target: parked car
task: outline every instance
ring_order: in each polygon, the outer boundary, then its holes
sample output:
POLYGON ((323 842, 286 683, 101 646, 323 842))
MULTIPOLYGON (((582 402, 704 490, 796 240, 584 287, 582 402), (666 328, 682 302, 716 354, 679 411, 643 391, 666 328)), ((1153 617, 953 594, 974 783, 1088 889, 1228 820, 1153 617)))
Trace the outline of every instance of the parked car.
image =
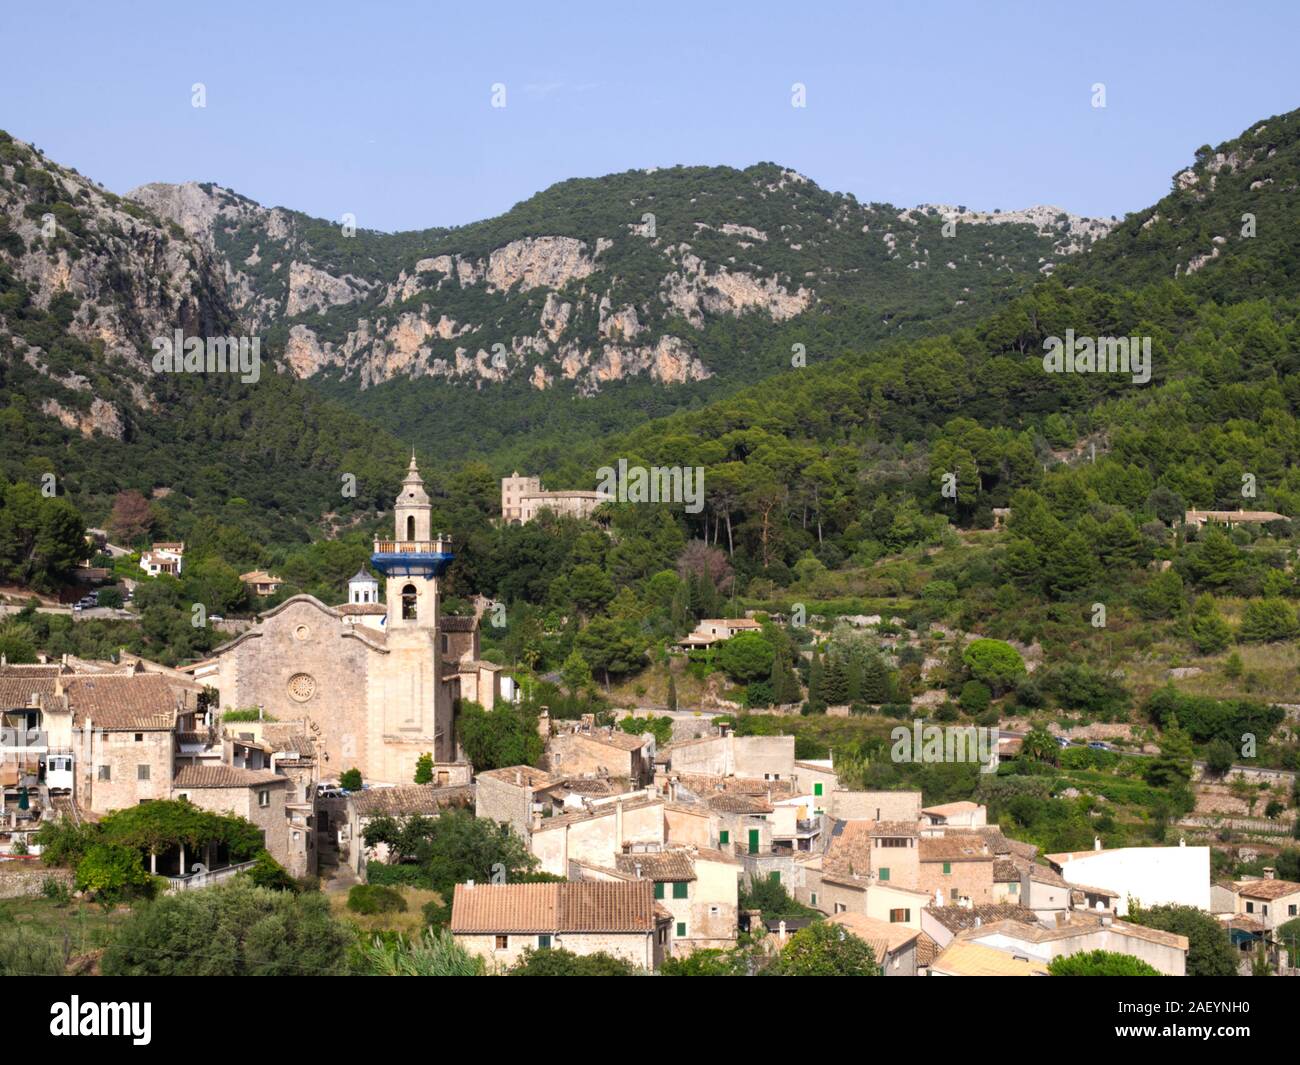
POLYGON ((1071 741, 1065 737, 1056 737, 1056 742, 1060 748, 1067 748, 1071 745, 1071 741))
POLYGON ((345 797, 347 792, 339 786, 330 784, 317 784, 317 795, 321 798, 338 798, 345 797))
POLYGON ((1101 750, 1109 750, 1109 746, 1105 742, 1099 741, 1091 741, 1088 745, 1090 749, 1101 750))

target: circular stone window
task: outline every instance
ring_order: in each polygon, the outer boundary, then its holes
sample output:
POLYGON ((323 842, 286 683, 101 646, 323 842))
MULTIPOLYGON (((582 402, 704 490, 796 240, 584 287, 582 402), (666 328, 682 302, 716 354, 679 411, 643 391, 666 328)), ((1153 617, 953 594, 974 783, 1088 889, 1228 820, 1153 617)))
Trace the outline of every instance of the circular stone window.
POLYGON ((287 687, 289 696, 298 702, 304 702, 310 699, 316 690, 316 683, 313 677, 305 673, 297 673, 289 679, 287 687))
POLYGON ((310 635, 310 628, 306 625, 298 625, 294 630, 294 638, 300 641, 306 641, 310 635))

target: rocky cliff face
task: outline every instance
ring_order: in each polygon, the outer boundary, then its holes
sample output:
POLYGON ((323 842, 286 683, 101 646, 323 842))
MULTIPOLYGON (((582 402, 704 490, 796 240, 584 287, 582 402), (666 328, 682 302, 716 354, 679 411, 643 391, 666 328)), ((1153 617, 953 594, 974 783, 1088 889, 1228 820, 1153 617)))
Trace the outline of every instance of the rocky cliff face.
MULTIPOLYGON (((221 261, 230 304, 250 328, 282 336, 285 366, 299 378, 332 375, 363 389, 399 378, 430 378, 479 386, 516 378, 544 391, 564 382, 583 395, 638 376, 666 385, 690 384, 713 377, 708 332, 715 323, 746 318, 777 325, 813 310, 824 296, 872 298, 905 274, 929 266, 938 233, 933 210, 903 213, 825 192, 795 172, 764 165, 744 172, 704 168, 638 172, 557 186, 499 218, 460 230, 386 235, 355 231, 278 208, 268 209, 217 185, 145 185, 128 195, 177 226, 221 261)), ((952 260, 935 287, 953 309, 977 299, 997 270, 1037 270, 1048 256, 1070 255, 1105 230, 1105 224, 1072 217, 1063 230, 1056 209, 1039 208, 1013 216, 963 216, 966 222, 1020 223, 1030 246, 966 240, 935 246, 952 260)), ((892 294, 885 315, 896 313, 892 294)))
POLYGON ((152 340, 180 329, 191 335, 216 333, 235 320, 227 302, 227 286, 221 259, 178 227, 49 160, 28 145, 0 133, 0 267, 8 300, 0 317, 0 345, 43 380, 38 410, 87 436, 97 432, 120 440, 126 430, 128 408, 148 406, 152 340), (31 328, 36 315, 43 317, 40 328, 31 328))

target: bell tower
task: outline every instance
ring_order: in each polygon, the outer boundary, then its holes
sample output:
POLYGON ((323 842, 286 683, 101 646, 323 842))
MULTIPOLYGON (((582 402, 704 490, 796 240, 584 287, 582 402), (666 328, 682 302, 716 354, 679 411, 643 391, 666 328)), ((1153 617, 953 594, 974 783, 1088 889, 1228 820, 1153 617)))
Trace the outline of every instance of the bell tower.
POLYGON ((439 626, 439 579, 453 560, 449 537, 431 535, 431 505, 413 453, 394 508, 394 539, 375 539, 371 564, 385 579, 384 654, 372 669, 369 686, 373 709, 368 722, 374 749, 386 751, 387 780, 408 779, 406 761, 412 764, 419 753, 431 751, 436 761, 448 761, 454 756, 452 695, 443 683, 439 626))

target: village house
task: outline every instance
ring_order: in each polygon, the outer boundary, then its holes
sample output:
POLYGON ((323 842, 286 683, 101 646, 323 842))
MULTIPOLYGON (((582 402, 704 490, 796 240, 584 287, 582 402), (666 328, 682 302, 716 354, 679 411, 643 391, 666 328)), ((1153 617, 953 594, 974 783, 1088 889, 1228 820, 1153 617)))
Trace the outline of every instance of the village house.
POLYGON ((1270 511, 1222 510, 1212 510, 1204 511, 1193 509, 1185 512, 1184 524, 1198 528, 1210 523, 1224 525, 1230 527, 1246 524, 1265 524, 1276 521, 1289 521, 1285 515, 1270 511))
POLYGON ((982 805, 968 800, 949 803, 921 809, 921 820, 924 825, 934 827, 950 827, 971 828, 982 827, 987 824, 987 809, 982 805))
POLYGON ((279 578, 261 570, 255 570, 240 575, 240 580, 254 596, 263 597, 274 595, 284 582, 279 578))
POLYGON ((733 733, 673 743, 666 749, 672 773, 683 775, 730 777, 769 781, 794 781, 794 736, 737 736, 733 733))
POLYGON ((749 618, 714 618, 700 620, 693 631, 677 641, 677 646, 687 651, 698 648, 706 648, 725 641, 742 632, 762 632, 761 624, 749 618))
POLYGON ((939 837, 924 837, 919 840, 918 887, 935 899, 938 906, 956 903, 981 905, 993 902, 993 874, 994 856, 983 837, 971 834, 939 837))
POLYGON ((602 867, 613 867, 617 855, 642 850, 661 850, 666 840, 664 800, 650 791, 638 791, 592 800, 580 811, 559 815, 546 816, 536 810, 528 839, 531 852, 539 861, 541 871, 569 877, 571 861, 602 867))
POLYGON ((547 740, 542 764, 549 772, 577 776, 601 774, 628 781, 632 789, 648 786, 654 778, 655 744, 653 735, 647 733, 638 737, 619 728, 599 728, 582 721, 558 723, 559 730, 547 740))
POLYGON ((466 763, 463 780, 454 785, 441 787, 430 784, 414 784, 372 788, 349 794, 344 800, 343 824, 339 832, 340 846, 347 864, 360 880, 365 880, 367 864, 371 861, 386 863, 390 857, 387 844, 379 843, 373 847, 367 846, 364 838, 367 825, 379 818, 392 818, 400 823, 414 816, 436 818, 449 809, 469 809, 474 801, 474 790, 469 781, 469 767, 466 763))
POLYGON ((940 954, 930 966, 929 976, 1046 976, 1050 975, 1045 963, 974 942, 959 941, 953 943, 940 954))
POLYGON ((1145 906, 1168 904, 1189 905, 1208 912, 1210 908, 1210 848, 1206 846, 1162 846, 1103 849, 1098 838, 1093 850, 1050 854, 1045 857, 1069 884, 1086 885, 1116 893, 1116 916, 1127 915, 1129 900, 1135 900, 1145 906))
POLYGON ((981 923, 956 934, 956 942, 975 943, 1046 964, 1058 957, 1099 950, 1132 956, 1151 965, 1165 976, 1185 976, 1189 941, 1187 937, 1113 919, 1109 914, 1070 913, 1066 912, 1049 922, 1025 922, 1013 919, 981 923))
POLYGON ((157 542, 141 554, 140 567, 150 576, 168 575, 179 577, 182 571, 185 546, 183 542, 157 542))
POLYGON ((602 952, 627 961, 645 971, 657 971, 671 948, 672 914, 655 901, 652 881, 643 879, 619 881, 572 881, 560 883, 498 884, 457 884, 453 896, 450 930, 458 944, 486 961, 492 970, 506 969, 521 959, 526 950, 563 949, 581 956, 602 952))
POLYGON ((1280 926, 1300 915, 1300 883, 1277 879, 1274 870, 1269 867, 1262 878, 1253 878, 1234 882, 1234 892, 1236 899, 1236 914, 1253 916, 1270 936, 1280 926))
POLYGON ((654 897, 672 916, 672 954, 681 957, 699 949, 728 949, 735 946, 738 915, 740 863, 732 856, 710 848, 675 848, 657 852, 640 852, 616 855, 617 872, 627 877, 648 879, 654 883, 654 897))
POLYGON ((841 927, 869 944, 883 976, 916 976, 918 968, 918 945, 922 934, 919 929, 905 924, 884 922, 857 912, 843 912, 829 918, 830 923, 841 927))
MULTIPOLYGON (((187 801, 198 807, 216 813, 237 815, 251 822, 263 832, 266 850, 294 876, 303 876, 315 873, 314 831, 307 822, 291 829, 287 798, 291 783, 289 779, 270 770, 249 770, 227 765, 186 765, 178 768, 170 783, 171 791, 169 797, 187 801)), ((193 870, 183 870, 184 876, 193 870)))
POLYGON ((936 944, 941 950, 947 947, 959 933, 1001 921, 1016 921, 1026 924, 1036 924, 1037 919, 1033 912, 1017 905, 1007 904, 972 905, 944 905, 932 904, 924 907, 920 915, 920 927, 936 944))

